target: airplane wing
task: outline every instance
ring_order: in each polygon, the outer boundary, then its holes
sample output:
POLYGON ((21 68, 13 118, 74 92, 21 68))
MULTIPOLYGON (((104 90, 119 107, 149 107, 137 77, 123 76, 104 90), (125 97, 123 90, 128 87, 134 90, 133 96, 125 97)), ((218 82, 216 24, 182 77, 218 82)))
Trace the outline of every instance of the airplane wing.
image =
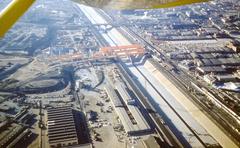
POLYGON ((34 2, 36 0, 12 0, 12 2, 4 9, 0 12, 0 37, 3 37, 4 35, 14 24, 28 9, 34 2))
POLYGON ((99 8, 104 9, 113 9, 117 10, 126 9, 148 9, 161 8, 165 8, 178 6, 195 3, 206 2, 210 0, 71 0, 73 1, 81 4, 99 8))
MULTIPOLYGON (((207 0, 71 0, 78 3, 95 7, 106 9, 143 9, 160 8, 164 8, 178 6, 188 4, 209 1, 207 0)), ((0 37, 3 37, 4 35, 14 24, 28 9, 36 0, 12 0, 12 1, 5 9, 0 12, 0 37)))

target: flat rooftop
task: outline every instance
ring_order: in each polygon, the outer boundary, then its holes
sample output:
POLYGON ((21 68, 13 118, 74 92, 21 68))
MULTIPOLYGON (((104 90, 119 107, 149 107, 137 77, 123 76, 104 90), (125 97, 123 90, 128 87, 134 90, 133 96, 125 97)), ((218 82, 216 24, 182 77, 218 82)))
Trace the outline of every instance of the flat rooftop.
MULTIPOLYGON (((128 103, 134 100, 127 91, 126 89, 127 89, 125 85, 122 83, 118 83, 115 85, 116 91, 120 94, 119 99, 121 99, 124 103, 126 105, 125 109, 127 114, 127 116, 121 116, 123 117, 122 119, 128 122, 124 123, 125 125, 126 123, 129 127, 129 124, 131 124, 131 129, 134 129, 134 131, 149 131, 150 129, 150 127, 145 119, 138 106, 137 107, 136 99, 134 103, 128 103), (129 120, 133 121, 129 123, 130 122, 126 120, 127 117, 131 119, 129 120)), ((121 110, 121 114, 124 115, 125 113, 124 114, 121 110)))
POLYGON ((105 87, 106 90, 111 100, 116 112, 120 119, 124 127, 125 131, 129 134, 141 133, 151 131, 151 128, 145 119, 138 106, 134 102, 132 103, 133 100, 129 94, 126 89, 126 86, 122 83, 118 82, 120 83, 116 83, 115 88, 110 86, 105 87))
POLYGON ((56 108, 51 108, 47 110, 48 118, 48 130, 49 144, 60 143, 60 142, 75 141, 75 140, 77 141, 78 139, 76 131, 75 122, 73 116, 73 112, 71 108, 72 107, 60 107, 56 108))

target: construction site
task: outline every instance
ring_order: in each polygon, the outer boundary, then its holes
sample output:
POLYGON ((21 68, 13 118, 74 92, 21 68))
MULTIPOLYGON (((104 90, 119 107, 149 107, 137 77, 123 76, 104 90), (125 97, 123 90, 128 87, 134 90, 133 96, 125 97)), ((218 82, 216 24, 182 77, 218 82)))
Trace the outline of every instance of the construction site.
MULTIPOLYGON (((175 65, 184 64, 172 62, 171 58, 177 58, 182 54, 171 53, 171 47, 167 41, 165 46, 170 52, 166 54, 142 37, 135 33, 127 27, 117 23, 109 14, 102 10, 89 7, 70 2, 62 1, 58 7, 55 2, 44 0, 38 2, 34 8, 22 21, 26 23, 34 24, 40 21, 33 18, 30 22, 28 18, 37 16, 48 25, 42 25, 40 29, 46 28, 41 37, 48 34, 49 41, 47 45, 42 45, 41 48, 14 54, 0 53, 0 126, 1 130, 0 137, 0 147, 28 147, 33 148, 37 147, 44 148, 64 147, 103 148, 157 148, 164 147, 168 148, 203 147, 216 148, 227 147, 236 148, 240 146, 239 140, 240 130, 240 119, 237 113, 233 112, 218 99, 213 90, 200 84, 201 80, 197 80, 189 76, 187 72, 175 65)), ((175 45, 182 45, 182 40, 175 45)), ((219 80, 226 78, 219 76, 219 80)), ((115 16, 120 18, 120 13, 115 16)))

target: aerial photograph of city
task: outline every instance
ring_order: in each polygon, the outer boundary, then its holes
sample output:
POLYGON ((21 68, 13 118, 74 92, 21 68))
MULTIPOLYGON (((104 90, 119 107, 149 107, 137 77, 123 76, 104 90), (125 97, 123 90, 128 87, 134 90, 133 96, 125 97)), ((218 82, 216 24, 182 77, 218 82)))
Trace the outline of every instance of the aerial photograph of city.
POLYGON ((240 0, 0 0, 0 148, 57 148, 61 147, 70 148, 240 148, 240 0))

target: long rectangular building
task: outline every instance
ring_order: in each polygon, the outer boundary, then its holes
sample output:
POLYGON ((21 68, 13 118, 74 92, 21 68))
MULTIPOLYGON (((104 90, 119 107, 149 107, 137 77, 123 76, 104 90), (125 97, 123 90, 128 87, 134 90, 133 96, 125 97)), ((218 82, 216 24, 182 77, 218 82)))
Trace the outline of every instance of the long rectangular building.
POLYGON ((145 134, 151 131, 151 128, 145 119, 139 108, 140 107, 136 104, 135 99, 131 98, 131 97, 127 91, 125 85, 122 83, 116 83, 115 88, 115 89, 110 87, 106 87, 106 90, 114 106, 116 112, 118 116, 122 123, 125 130, 128 135, 134 135, 145 134))
POLYGON ((48 135, 49 143, 50 147, 63 147, 72 145, 76 145, 78 144, 78 140, 73 113, 72 109, 69 107, 57 107, 59 108, 54 108, 48 109, 47 113, 48 115, 48 122, 47 120, 48 126, 48 135))
POLYGON ((111 86, 106 86, 105 89, 108 94, 109 97, 111 101, 115 108, 116 107, 123 107, 123 105, 121 101, 118 97, 114 90, 111 86))

